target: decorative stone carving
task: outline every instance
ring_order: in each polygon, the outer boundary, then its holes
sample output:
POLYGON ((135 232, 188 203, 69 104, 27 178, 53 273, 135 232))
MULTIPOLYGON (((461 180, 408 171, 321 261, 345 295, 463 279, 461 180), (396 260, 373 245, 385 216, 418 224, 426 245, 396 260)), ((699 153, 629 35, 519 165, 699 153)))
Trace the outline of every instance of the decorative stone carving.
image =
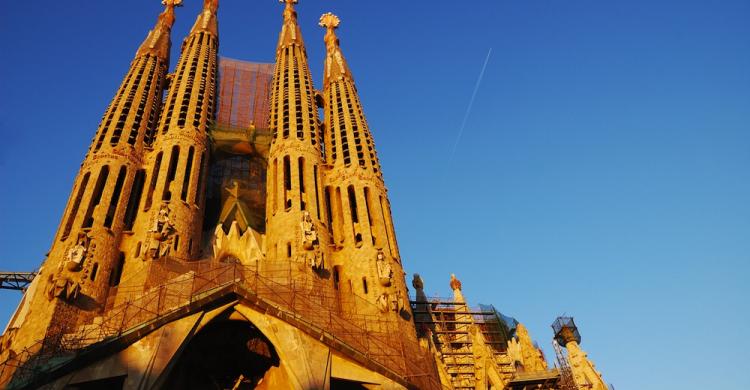
POLYGON ((388 311, 389 307, 389 298, 387 293, 383 293, 378 298, 377 297, 376 304, 380 310, 380 311, 384 313, 388 311))
POLYGON ((66 270, 74 272, 80 271, 82 268, 84 260, 87 254, 90 239, 85 232, 79 233, 76 241, 66 252, 64 266, 66 270))
POLYGON ((55 298, 63 299, 68 301, 72 301, 76 299, 80 291, 80 283, 75 281, 69 277, 61 275, 57 277, 50 275, 50 286, 48 292, 48 299, 51 300, 55 298))
POLYGON ((424 288, 424 283, 421 277, 418 273, 413 274, 412 286, 417 290, 423 290, 424 288))
POLYGON ((404 309, 404 300, 401 291, 396 291, 396 293, 391 295, 391 308, 394 312, 399 313, 404 309))
POLYGON ((95 245, 86 232, 78 232, 76 241, 65 252, 64 259, 58 265, 56 272, 50 273, 47 280, 49 286, 47 290, 48 299, 60 298, 70 301, 76 299, 86 278, 89 271, 86 266, 91 261, 89 260, 93 255, 95 245))
POLYGON ((390 286, 392 281, 393 271, 391 266, 385 258, 385 256, 382 251, 378 251, 376 262, 377 269, 379 281, 382 286, 390 286))
POLYGON ((315 271, 321 271, 325 269, 324 258, 323 253, 315 249, 315 251, 306 255, 308 260, 308 265, 315 271))
POLYGON ((158 212, 157 216, 152 227, 149 231, 152 239, 147 254, 147 256, 153 259, 161 258, 168 255, 172 245, 173 239, 175 232, 174 225, 171 221, 170 216, 171 211, 167 204, 163 204, 158 212))
POLYGON ((450 285, 451 289, 455 291, 458 290, 460 291, 462 289, 462 285, 460 281, 456 278, 455 274, 451 274, 450 285))
POLYGON ((304 249, 308 250, 312 250, 318 246, 319 244, 318 236, 313 222, 311 217, 308 211, 303 211, 302 218, 300 225, 302 232, 302 242, 304 249))

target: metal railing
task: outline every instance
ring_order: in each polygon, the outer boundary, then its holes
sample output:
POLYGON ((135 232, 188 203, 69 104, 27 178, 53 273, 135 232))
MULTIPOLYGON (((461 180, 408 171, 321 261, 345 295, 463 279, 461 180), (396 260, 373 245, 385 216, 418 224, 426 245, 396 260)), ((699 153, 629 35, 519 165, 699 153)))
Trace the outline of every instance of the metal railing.
POLYGON ((198 301, 230 288, 240 296, 251 295, 255 301, 262 300, 274 308, 269 314, 300 325, 309 331, 318 333, 329 341, 340 344, 365 361, 392 373, 419 389, 441 389, 432 355, 418 344, 412 323, 387 313, 381 315, 375 305, 348 291, 344 293, 335 289, 329 281, 320 278, 311 272, 298 272, 290 262, 264 263, 260 268, 238 264, 229 264, 206 261, 188 263, 162 262, 154 261, 149 274, 156 274, 167 282, 145 289, 135 284, 120 286, 116 292, 121 303, 113 306, 91 323, 56 337, 47 337, 0 364, 0 384, 9 382, 14 387, 22 387, 35 381, 41 374, 56 370, 71 361, 80 353, 144 328, 160 326, 157 322, 171 316, 198 301))

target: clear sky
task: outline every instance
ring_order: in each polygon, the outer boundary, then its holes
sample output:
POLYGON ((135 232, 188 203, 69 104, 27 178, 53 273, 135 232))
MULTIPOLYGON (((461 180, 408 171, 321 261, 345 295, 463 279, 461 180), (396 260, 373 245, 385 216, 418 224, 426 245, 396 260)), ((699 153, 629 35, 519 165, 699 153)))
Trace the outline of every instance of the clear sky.
MULTIPOLYGON (((471 302, 493 303, 499 310, 524 322, 551 358, 551 322, 562 313, 575 316, 583 337, 582 346, 616 389, 747 389, 750 307, 750 0, 669 0, 324 1, 302 0, 298 10, 316 85, 322 81, 323 32, 316 24, 321 13, 331 10, 343 19, 338 33, 356 80, 375 139, 390 194, 401 252, 408 273, 420 272, 430 293, 449 295, 449 273, 457 273, 471 302), (489 48, 492 52, 460 140, 458 135, 489 48)), ((33 270, 43 261, 67 200, 75 174, 99 122, 134 54, 161 8, 158 0, 96 1, 7 1, 0 12, 0 127, 0 270, 33 270)), ((220 11, 221 54, 233 58, 272 62, 283 7, 274 0, 252 1, 222 0, 220 11)), ((201 0, 186 0, 187 6, 178 10, 173 39, 173 65, 183 37, 195 19, 201 0)), ((4 323, 21 297, 19 292, 0 291, 0 318, 4 323)))

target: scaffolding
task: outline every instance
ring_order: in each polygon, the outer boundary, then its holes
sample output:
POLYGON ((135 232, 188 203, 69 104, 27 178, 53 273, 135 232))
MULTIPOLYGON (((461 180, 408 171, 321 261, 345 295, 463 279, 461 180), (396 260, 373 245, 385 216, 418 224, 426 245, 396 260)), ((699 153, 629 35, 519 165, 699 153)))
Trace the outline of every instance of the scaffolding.
POLYGON ((508 328, 494 307, 490 306, 471 307, 464 303, 445 298, 422 299, 410 300, 415 318, 415 323, 421 337, 431 337, 433 342, 440 351, 441 358, 451 379, 453 389, 474 389, 477 385, 475 366, 474 341, 471 334, 471 327, 476 326, 480 331, 483 341, 494 355, 492 360, 497 367, 499 372, 510 375, 515 371, 507 356, 507 342, 509 338, 508 328))
POLYGON ((558 367, 560 373, 559 390, 579 390, 575 383, 571 369, 567 358, 562 350, 560 345, 555 338, 553 341, 553 346, 556 354, 556 358, 558 367))
POLYGON ((253 126, 259 128, 268 128, 271 83, 275 64, 271 63, 257 63, 238 60, 225 57, 221 57, 218 65, 220 77, 219 88, 219 96, 216 122, 219 127, 226 127, 240 129, 247 129, 253 126))
POLYGON ((65 333, 57 335, 48 334, 41 340, 0 364, 0 383, 12 388, 33 388, 63 375, 86 363, 92 362, 128 345, 163 325, 195 311, 202 310, 206 304, 222 299, 235 299, 287 322, 362 364, 408 386, 421 389, 441 389, 433 357, 419 345, 409 323, 371 314, 377 311, 366 310, 362 312, 339 310, 341 299, 360 301, 346 307, 359 308, 374 304, 348 292, 345 296, 328 281, 310 272, 300 273, 293 262, 279 262, 265 261, 258 266, 249 266, 233 263, 222 263, 212 260, 185 262, 173 259, 163 259, 152 262, 150 272, 167 282, 145 288, 120 284, 116 294, 127 298, 122 304, 114 305, 92 321, 73 330, 63 328, 65 333))
POLYGON ((11 290, 24 291, 33 280, 37 274, 36 272, 0 272, 0 289, 6 289, 11 290))

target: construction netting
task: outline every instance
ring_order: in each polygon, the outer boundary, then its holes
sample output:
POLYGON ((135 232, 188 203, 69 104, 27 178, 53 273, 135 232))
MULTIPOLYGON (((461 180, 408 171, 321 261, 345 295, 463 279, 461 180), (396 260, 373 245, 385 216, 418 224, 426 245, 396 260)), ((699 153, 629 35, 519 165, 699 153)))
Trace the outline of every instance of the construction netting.
POLYGON ((268 128, 268 123, 271 85, 274 68, 274 63, 260 63, 243 61, 229 58, 221 57, 219 63, 219 96, 216 120, 217 126, 241 129, 247 129, 252 125, 258 128, 268 128))
POLYGON ((241 227, 251 227, 258 231, 264 231, 265 203, 266 160, 270 148, 271 134, 268 127, 270 92, 274 68, 274 63, 256 63, 221 57, 219 63, 219 73, 218 106, 216 120, 211 129, 212 151, 206 198, 205 231, 212 232, 218 223, 229 225, 237 212, 241 210, 241 227))

